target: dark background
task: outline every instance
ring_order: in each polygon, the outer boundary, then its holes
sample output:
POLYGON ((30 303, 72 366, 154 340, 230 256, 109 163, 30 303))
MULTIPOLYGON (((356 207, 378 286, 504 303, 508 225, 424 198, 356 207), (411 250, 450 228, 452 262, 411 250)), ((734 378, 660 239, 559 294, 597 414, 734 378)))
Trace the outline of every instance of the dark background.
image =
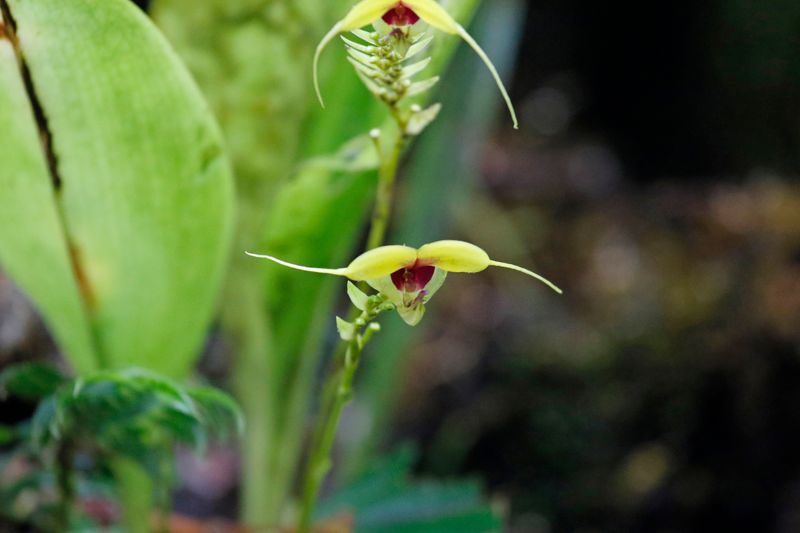
POLYGON ((481 182, 472 201, 461 210, 481 212, 480 223, 456 216, 455 227, 467 241, 493 243, 510 227, 516 228, 520 263, 534 265, 567 288, 563 299, 552 299, 500 275, 467 282, 436 297, 440 322, 418 349, 398 415, 403 428, 396 437, 422 440, 424 453, 419 472, 441 475, 481 475, 511 510, 514 532, 625 531, 670 532, 745 531, 800 532, 800 390, 800 192, 797 185, 800 123, 800 3, 776 1, 643 2, 529 1, 511 92, 524 124, 520 135, 498 132, 484 150, 481 182), (476 305, 501 311, 476 315, 476 305))

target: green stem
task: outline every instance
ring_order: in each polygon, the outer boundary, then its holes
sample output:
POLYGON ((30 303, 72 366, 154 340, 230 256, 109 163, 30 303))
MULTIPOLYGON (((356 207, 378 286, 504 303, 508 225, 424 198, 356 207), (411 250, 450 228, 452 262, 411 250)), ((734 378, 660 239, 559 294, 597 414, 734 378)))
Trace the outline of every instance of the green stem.
POLYGON ((120 499, 123 503, 122 530, 128 533, 151 533, 152 512, 154 508, 154 488, 153 481, 142 467, 133 460, 119 456, 112 460, 111 467, 115 478, 120 499))
POLYGON ((375 203, 371 220, 371 224, 366 249, 369 250, 383 245, 385 241, 393 200, 397 171, 400 159, 408 137, 404 133, 407 123, 393 107, 393 116, 399 127, 399 131, 389 150, 385 155, 379 148, 379 153, 381 157, 375 203))
POLYGON ((374 330, 369 328, 370 323, 382 312, 387 309, 384 302, 365 312, 356 320, 358 328, 351 340, 345 342, 346 348, 341 368, 329 376, 324 388, 324 398, 329 401, 323 401, 324 406, 319 415, 320 422, 317 428, 311 453, 308 460, 304 478, 300 517, 297 530, 298 533, 308 533, 312 524, 315 505, 320 488, 332 466, 331 452, 343 411, 345 407, 352 397, 353 382, 360 363, 362 353, 374 330))
POLYGON ((57 483, 59 491, 59 500, 56 521, 57 531, 68 531, 71 518, 71 513, 75 495, 75 489, 73 465, 73 447, 70 439, 66 439, 59 444, 56 454, 56 471, 57 483))
MULTIPOLYGON (((375 317, 362 314, 360 318, 360 329, 351 341, 343 342, 334 357, 334 362, 343 359, 342 367, 331 372, 323 387, 323 396, 318 416, 318 421, 312 437, 312 447, 303 478, 302 498, 297 533, 308 533, 312 524, 314 510, 321 485, 332 467, 331 452, 343 410, 352 395, 352 385, 369 332, 364 337, 365 341, 359 344, 361 333, 375 317)), ((370 250, 384 244, 390 218, 398 166, 407 140, 406 131, 407 122, 397 105, 389 105, 390 112, 397 125, 398 129, 388 151, 384 151, 380 138, 375 138, 380 160, 375 204, 372 215, 366 249, 370 250)))

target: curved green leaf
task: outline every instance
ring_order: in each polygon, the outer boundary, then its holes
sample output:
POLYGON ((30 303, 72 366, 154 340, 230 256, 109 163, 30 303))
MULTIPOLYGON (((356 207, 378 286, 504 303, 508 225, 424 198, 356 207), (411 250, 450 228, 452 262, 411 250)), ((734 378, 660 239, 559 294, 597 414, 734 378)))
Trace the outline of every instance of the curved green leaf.
POLYGON ((9 39, 0 38, 0 124, 5 125, 0 131, 0 265, 38 305, 59 344, 80 372, 92 371, 96 364, 89 326, 72 271, 69 254, 60 223, 58 210, 47 163, 40 141, 33 110, 29 101, 12 44, 9 39))
MULTIPOLYGON (((177 376, 189 370, 210 320, 228 246, 232 209, 232 181, 216 124, 188 72, 146 16, 127 0, 36 0, 5 0, 16 23, 21 55, 30 71, 32 87, 46 118, 56 168, 61 219, 73 256, 74 269, 105 366, 114 367, 137 365, 177 376)), ((33 297, 46 313, 50 296, 33 297)), ((51 312, 50 321, 61 320, 51 312)))

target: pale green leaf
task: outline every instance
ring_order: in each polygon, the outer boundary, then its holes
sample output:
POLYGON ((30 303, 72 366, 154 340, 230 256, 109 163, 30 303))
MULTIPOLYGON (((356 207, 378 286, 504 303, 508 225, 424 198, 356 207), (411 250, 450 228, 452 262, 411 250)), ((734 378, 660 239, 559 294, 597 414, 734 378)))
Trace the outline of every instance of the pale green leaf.
POLYGON ((91 340, 90 329, 71 266, 70 255, 59 217, 59 211, 32 107, 27 94, 11 41, 0 38, 0 123, 6 125, 0 131, 0 240, 0 265, 38 307, 62 348, 79 371, 88 372, 96 367, 97 361, 91 340))
POLYGON ((35 91, 47 117, 58 174, 63 186, 59 192, 60 209, 79 273, 102 356, 108 366, 142 366, 173 375, 182 375, 190 368, 203 339, 214 305, 227 252, 232 216, 232 184, 218 129, 191 77, 166 42, 142 12, 127 0, 37 0, 6 0, 17 23, 22 54, 29 67, 35 91))

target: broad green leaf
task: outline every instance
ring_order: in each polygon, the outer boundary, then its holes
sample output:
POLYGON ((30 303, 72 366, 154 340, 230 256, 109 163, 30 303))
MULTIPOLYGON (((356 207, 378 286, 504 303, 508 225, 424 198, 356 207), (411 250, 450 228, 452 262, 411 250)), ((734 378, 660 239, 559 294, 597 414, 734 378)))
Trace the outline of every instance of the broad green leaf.
POLYGON ((145 15, 128 0, 36 0, 6 0, 17 25, 21 53, 30 70, 33 87, 47 119, 61 188, 57 192, 64 225, 103 361, 107 367, 140 366, 179 376, 190 368, 210 320, 224 264, 231 224, 232 191, 229 167, 223 153, 220 134, 203 99, 183 65, 145 15))
POLYGON ((0 265, 37 305, 59 344, 79 371, 88 372, 96 367, 97 361, 91 338, 90 329, 71 266, 70 255, 61 224, 57 202, 31 104, 27 95, 11 40, 0 38, 0 123, 7 125, 0 131, 0 265))

